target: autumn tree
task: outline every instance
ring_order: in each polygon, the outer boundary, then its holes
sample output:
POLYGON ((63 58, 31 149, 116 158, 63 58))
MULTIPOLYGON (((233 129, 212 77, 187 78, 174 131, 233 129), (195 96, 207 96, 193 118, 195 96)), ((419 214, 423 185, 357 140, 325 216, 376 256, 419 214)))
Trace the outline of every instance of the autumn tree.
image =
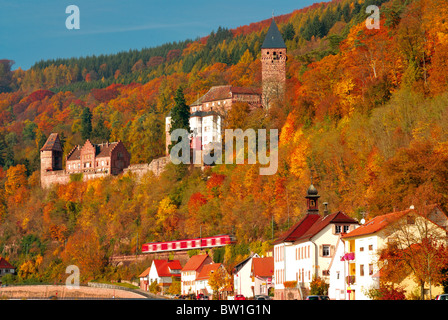
POLYGON ((412 276, 420 286, 421 292, 421 300, 424 296, 424 288, 427 283, 430 288, 430 299, 432 299, 432 286, 441 284, 445 276, 442 271, 446 266, 446 249, 444 245, 446 238, 444 230, 430 220, 435 217, 436 207, 420 205, 415 209, 395 220, 385 230, 386 234, 389 239, 389 245, 379 251, 379 258, 378 262, 381 273, 381 280, 384 285, 399 284, 408 276, 412 276))
POLYGON ((220 265, 216 270, 210 273, 208 283, 210 287, 213 291, 213 298, 219 300, 220 296, 220 291, 226 287, 232 285, 232 279, 223 266, 224 265, 220 265))
POLYGON ((95 278, 99 274, 100 274, 105 262, 102 250, 100 244, 100 240, 95 230, 89 229, 79 230, 68 239, 63 255, 63 260, 66 265, 70 265, 73 264, 79 267, 80 271, 80 276, 82 280, 87 280, 95 278))

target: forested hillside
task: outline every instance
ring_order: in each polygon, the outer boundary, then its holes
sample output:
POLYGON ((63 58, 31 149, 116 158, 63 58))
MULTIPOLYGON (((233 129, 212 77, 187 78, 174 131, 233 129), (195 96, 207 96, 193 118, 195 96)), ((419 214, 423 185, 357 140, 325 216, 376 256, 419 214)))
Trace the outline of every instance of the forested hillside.
POLYGON ((171 108, 176 90, 182 86, 187 103, 191 103, 215 85, 261 86, 260 48, 271 20, 266 20, 232 30, 223 27, 204 38, 105 56, 40 61, 28 70, 11 70, 12 60, 0 60, 0 253, 18 267, 18 277, 22 280, 57 281, 63 279, 66 265, 75 264, 80 267, 82 280, 104 277, 132 277, 142 270, 114 270, 106 261, 112 255, 136 253, 136 243, 196 236, 235 233, 239 245, 216 251, 216 257, 230 266, 251 250, 261 253, 269 248, 269 242, 303 216, 305 207, 304 197, 312 176, 323 202, 328 202, 330 211, 342 211, 355 218, 365 211, 369 217, 424 203, 437 203, 448 210, 448 8, 443 0, 335 0, 318 4, 275 18, 288 48, 286 98, 267 111, 240 108, 231 111, 228 126, 243 128, 278 128, 280 133, 279 168, 274 176, 260 176, 258 165, 218 165, 205 171, 199 169, 181 171, 171 164, 160 178, 149 175, 139 182, 132 176, 112 177, 85 182, 75 181, 43 191, 39 184, 39 151, 50 133, 57 132, 63 137, 64 155, 87 138, 95 142, 122 140, 131 154, 131 163, 146 163, 165 154, 164 118, 171 108), (371 4, 379 5, 381 12, 380 29, 367 29, 365 8, 371 4))

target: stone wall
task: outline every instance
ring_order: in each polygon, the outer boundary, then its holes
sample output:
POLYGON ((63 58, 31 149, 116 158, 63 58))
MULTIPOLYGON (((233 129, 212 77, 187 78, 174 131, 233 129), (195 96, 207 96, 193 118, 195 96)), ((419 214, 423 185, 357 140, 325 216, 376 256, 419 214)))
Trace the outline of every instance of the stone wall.
MULTIPOLYGON (((137 175, 138 180, 148 172, 153 172, 155 176, 159 176, 164 171, 166 164, 170 162, 169 157, 161 157, 163 158, 154 159, 151 163, 147 164, 137 164, 131 165, 123 170, 124 173, 131 172, 137 175)), ((53 171, 41 172, 41 184, 42 188, 47 188, 54 184, 67 184, 70 180, 70 174, 65 171, 67 170, 59 170, 53 171)), ((111 174, 104 172, 83 172, 83 181, 109 176, 111 174)))
POLYGON ((138 179, 142 178, 145 174, 149 172, 153 172, 155 176, 160 176, 160 174, 164 171, 166 164, 170 162, 170 161, 169 157, 160 157, 162 158, 155 159, 150 162, 152 163, 146 164, 132 164, 122 172, 126 173, 131 172, 136 175, 138 179))

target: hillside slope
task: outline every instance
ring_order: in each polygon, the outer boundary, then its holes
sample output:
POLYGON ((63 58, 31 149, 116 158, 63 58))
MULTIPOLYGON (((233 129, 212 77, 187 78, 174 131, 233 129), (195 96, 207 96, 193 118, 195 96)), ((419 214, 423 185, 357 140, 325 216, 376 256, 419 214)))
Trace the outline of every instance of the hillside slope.
POLYGON ((93 127, 89 137, 95 142, 121 140, 132 154, 131 163, 146 163, 164 153, 164 117, 172 107, 175 91, 182 85, 188 104, 204 93, 212 86, 225 84, 260 87, 260 47, 269 24, 268 20, 231 30, 221 28, 206 38, 116 55, 41 62, 29 70, 2 74, 0 101, 0 178, 0 248, 19 268, 20 279, 58 280, 68 264, 77 264, 83 271, 82 278, 89 279, 115 273, 107 263, 109 255, 135 253, 137 243, 186 237, 234 232, 240 244, 218 254, 230 266, 239 255, 266 250, 270 241, 300 218, 305 212, 304 196, 312 175, 323 202, 328 202, 330 211, 342 210, 356 219, 365 211, 371 216, 427 202, 438 202, 447 210, 448 147, 447 106, 448 13, 443 0, 340 1, 319 4, 276 18, 288 48, 286 99, 266 112, 260 110, 250 113, 235 110, 234 123, 243 128, 278 128, 280 132, 279 169, 274 176, 259 176, 258 165, 219 165, 207 171, 180 171, 172 164, 160 178, 149 176, 140 183, 130 176, 82 182, 76 181, 43 191, 39 185, 39 149, 52 131, 63 135, 65 155, 74 145, 83 143, 84 112, 91 111, 93 127), (381 26, 379 30, 365 28, 367 4, 381 5, 381 26))

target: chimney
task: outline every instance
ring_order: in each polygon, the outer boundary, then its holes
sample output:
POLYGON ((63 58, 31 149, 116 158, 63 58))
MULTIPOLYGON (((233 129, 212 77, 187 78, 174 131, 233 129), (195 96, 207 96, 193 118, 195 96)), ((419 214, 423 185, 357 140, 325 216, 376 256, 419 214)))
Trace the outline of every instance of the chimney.
POLYGON ((328 202, 324 202, 323 205, 324 203, 324 213, 323 211, 324 215, 325 216, 329 214, 328 209, 328 202))

